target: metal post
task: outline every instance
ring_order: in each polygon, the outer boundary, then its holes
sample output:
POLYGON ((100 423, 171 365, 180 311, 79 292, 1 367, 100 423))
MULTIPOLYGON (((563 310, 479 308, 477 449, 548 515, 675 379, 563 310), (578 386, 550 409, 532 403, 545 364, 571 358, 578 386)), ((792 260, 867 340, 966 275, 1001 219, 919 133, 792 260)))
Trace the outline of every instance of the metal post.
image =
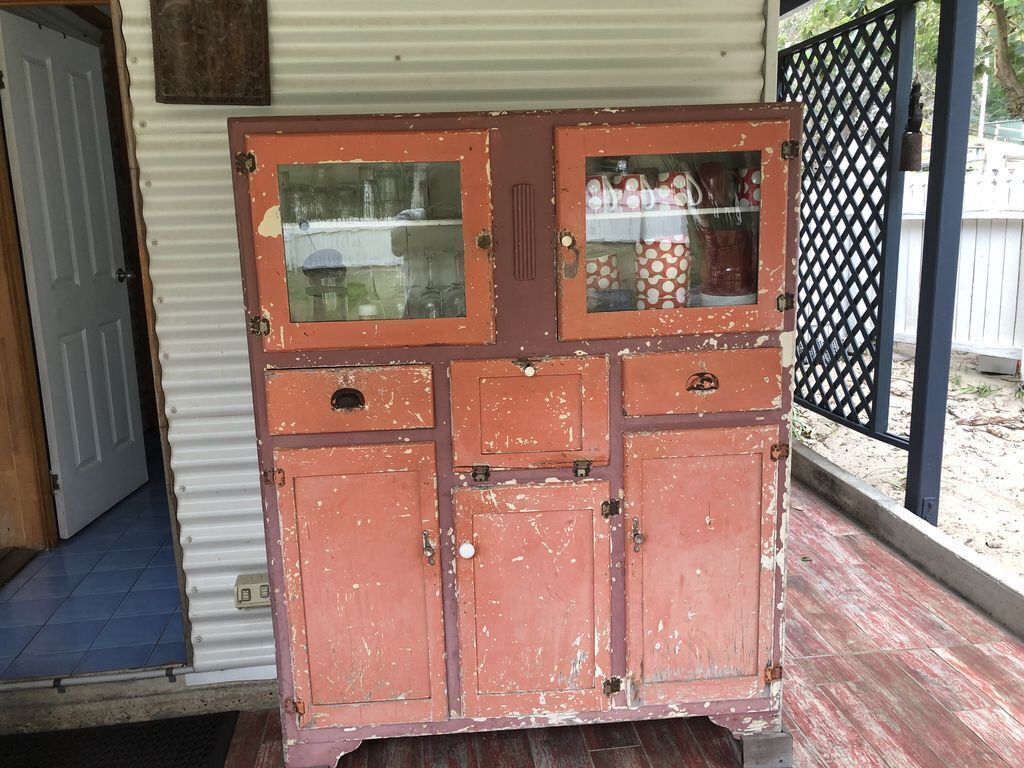
POLYGON ((905 507, 933 524, 937 523, 957 269, 970 121, 978 0, 941 0, 937 70, 927 203, 923 243, 923 259, 921 281, 905 507))

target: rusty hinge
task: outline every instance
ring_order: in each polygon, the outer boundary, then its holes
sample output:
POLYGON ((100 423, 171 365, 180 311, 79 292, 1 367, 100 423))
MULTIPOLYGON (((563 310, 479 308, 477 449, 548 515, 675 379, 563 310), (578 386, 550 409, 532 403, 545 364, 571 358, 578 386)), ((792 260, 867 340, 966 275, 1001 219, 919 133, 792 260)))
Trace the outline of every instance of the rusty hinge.
POLYGON ((791 139, 782 142, 781 147, 781 155, 784 160, 794 159, 800 155, 801 145, 801 141, 791 139))
POLYGON ((298 717, 303 717, 306 711, 305 703, 301 700, 290 698, 285 698, 284 705, 285 711, 300 716, 298 717))
POLYGON ((277 468, 271 469, 263 470, 262 474, 264 485, 282 487, 285 485, 285 473, 283 469, 277 468))
POLYGON ((602 686, 603 695, 610 696, 621 691, 622 689, 622 679, 618 677, 613 677, 604 679, 602 686))
POLYGON ((770 457, 772 461, 777 461, 788 458, 790 454, 790 448, 789 444, 772 444, 770 451, 770 457))
POLYGON ((482 464, 480 465, 473 465, 471 472, 471 477, 474 482, 486 482, 490 476, 490 465, 482 464))
POLYGON ((248 321, 249 331, 252 335, 259 336, 268 336, 270 333, 270 323, 269 319, 263 316, 251 316, 248 321))
POLYGON ((769 664, 764 671, 764 681, 765 685, 769 685, 773 682, 780 681, 782 678, 782 664, 769 664))
POLYGON ((573 476, 577 478, 584 478, 589 476, 591 471, 592 461, 588 459, 579 459, 573 461, 572 469, 573 471, 573 476))
POLYGON ((256 156, 252 151, 235 153, 235 169, 237 173, 248 176, 255 172, 257 167, 256 156))
POLYGON ((610 499, 603 501, 601 505, 601 513, 603 518, 608 519, 612 517, 617 516, 621 513, 621 500, 617 498, 610 498, 610 499))
POLYGON ((49 475, 50 477, 51 491, 54 492, 58 491, 61 488, 58 474, 50 471, 49 475))
POLYGON ((778 311, 782 312, 794 309, 795 305, 795 299, 794 294, 790 293, 779 294, 776 304, 778 311))

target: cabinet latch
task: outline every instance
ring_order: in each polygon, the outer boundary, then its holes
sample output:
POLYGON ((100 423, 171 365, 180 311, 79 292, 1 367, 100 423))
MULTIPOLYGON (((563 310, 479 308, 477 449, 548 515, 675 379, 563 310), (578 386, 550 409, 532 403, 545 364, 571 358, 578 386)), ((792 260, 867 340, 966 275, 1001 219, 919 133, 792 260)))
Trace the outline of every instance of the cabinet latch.
POLYGON ((282 487, 285 485, 285 473, 283 469, 277 468, 272 469, 263 470, 262 474, 264 485, 282 487))
POLYGON ((573 461, 572 470, 573 468, 573 476, 579 478, 584 478, 589 476, 591 471, 592 461, 588 459, 579 459, 573 461))
POLYGON ((259 336, 269 336, 271 327, 269 319, 263 316, 251 316, 248 321, 249 331, 252 335, 259 336))
POLYGON ((801 148, 801 141, 791 139, 782 142, 781 147, 781 155, 784 160, 790 160, 799 156, 801 148))
POLYGON ((613 677, 604 679, 602 686, 602 691, 604 695, 609 696, 622 691, 622 679, 618 677, 613 677))
POLYGON ((304 716, 306 709, 305 703, 301 700, 290 698, 285 698, 284 705, 285 711, 299 716, 300 717, 304 716))
POLYGON ((486 482, 490 476, 490 467, 484 463, 480 465, 473 465, 471 473, 471 477, 474 482, 486 482))
POLYGON ((772 444, 770 451, 770 457, 772 461, 777 461, 788 458, 790 454, 790 448, 789 444, 772 444))
POLYGON ((620 515, 621 509, 621 501, 617 498, 612 498, 602 502, 601 507, 601 513, 603 518, 607 520, 612 517, 620 515))
POLYGON ((251 151, 235 153, 235 169, 237 173, 247 176, 255 172, 257 165, 255 154, 251 151))
POLYGON ((773 682, 780 681, 782 678, 782 664, 769 664, 764 671, 764 681, 765 685, 769 685, 773 682))
POLYGON ((781 312, 794 309, 795 305, 795 298, 793 293, 785 293, 777 296, 777 310, 781 312))

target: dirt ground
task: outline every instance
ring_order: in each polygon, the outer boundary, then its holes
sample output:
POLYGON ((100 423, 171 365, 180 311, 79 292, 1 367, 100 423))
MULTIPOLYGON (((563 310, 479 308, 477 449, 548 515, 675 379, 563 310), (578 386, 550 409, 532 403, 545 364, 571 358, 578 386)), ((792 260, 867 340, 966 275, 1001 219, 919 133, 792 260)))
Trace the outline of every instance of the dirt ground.
MULTIPOLYGON (((941 497, 939 503, 939 528, 1016 575, 1024 577, 1024 393, 1018 378, 977 373, 975 355, 955 353, 952 360, 946 426, 941 497)), ((826 457, 902 503, 905 494, 907 452, 859 434, 825 418, 798 408, 793 427, 801 440, 826 457)), ((909 355, 898 352, 894 361, 889 432, 906 436, 909 431, 914 362, 909 355)))

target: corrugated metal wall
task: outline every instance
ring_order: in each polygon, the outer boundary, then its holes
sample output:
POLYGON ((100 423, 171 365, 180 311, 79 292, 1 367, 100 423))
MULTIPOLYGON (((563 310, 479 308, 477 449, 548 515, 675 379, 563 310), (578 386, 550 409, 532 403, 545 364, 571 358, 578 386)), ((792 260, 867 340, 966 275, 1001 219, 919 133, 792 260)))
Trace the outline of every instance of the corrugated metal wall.
POLYGON ((751 0, 710 3, 700 0, 391 0, 274 0, 269 4, 273 107, 256 109, 155 104, 149 0, 122 0, 123 23, 152 275, 183 550, 197 670, 220 670, 274 663, 269 612, 235 610, 232 585, 237 574, 266 568, 229 160, 225 124, 230 115, 434 111, 761 101, 765 87, 765 38, 771 39, 768 92, 773 93, 777 1, 751 0))

